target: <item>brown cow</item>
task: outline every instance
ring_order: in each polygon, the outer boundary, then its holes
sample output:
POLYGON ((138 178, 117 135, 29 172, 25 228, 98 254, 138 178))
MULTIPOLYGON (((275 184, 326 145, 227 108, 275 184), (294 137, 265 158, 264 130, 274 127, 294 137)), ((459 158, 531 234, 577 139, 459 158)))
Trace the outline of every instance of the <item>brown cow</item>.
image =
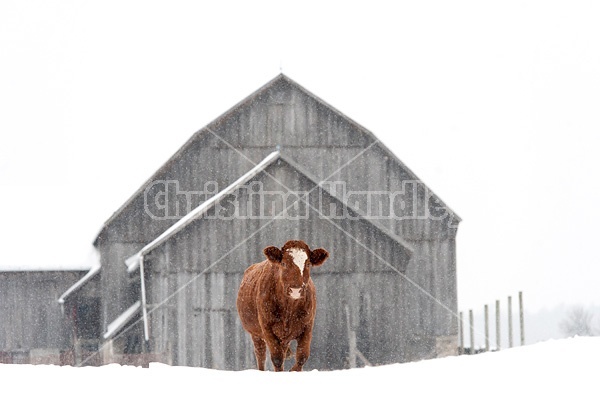
POLYGON ((312 251, 305 242, 298 240, 287 241, 281 249, 271 246, 263 250, 267 260, 251 266, 245 271, 238 294, 237 307, 243 328, 252 336, 258 370, 265 370, 266 350, 268 346, 275 371, 283 371, 283 362, 289 350, 290 341, 297 340, 296 362, 290 371, 300 371, 310 354, 310 347, 316 307, 316 290, 310 275, 311 267, 323 264, 329 255, 325 249, 319 248, 312 251))

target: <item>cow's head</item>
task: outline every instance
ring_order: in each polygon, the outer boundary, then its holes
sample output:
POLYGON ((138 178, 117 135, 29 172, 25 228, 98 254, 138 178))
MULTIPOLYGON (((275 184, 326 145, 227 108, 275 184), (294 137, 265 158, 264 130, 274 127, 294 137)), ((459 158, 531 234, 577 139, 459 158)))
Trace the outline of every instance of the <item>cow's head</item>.
POLYGON ((280 275, 280 279, 283 286, 284 293, 294 299, 299 299, 303 297, 305 293, 305 288, 310 278, 310 273, 311 267, 322 265, 330 254, 323 248, 318 248, 311 251, 307 244, 303 241, 299 240, 292 240, 285 243, 285 245, 280 249, 274 246, 267 247, 263 251, 267 259, 279 265, 280 275))

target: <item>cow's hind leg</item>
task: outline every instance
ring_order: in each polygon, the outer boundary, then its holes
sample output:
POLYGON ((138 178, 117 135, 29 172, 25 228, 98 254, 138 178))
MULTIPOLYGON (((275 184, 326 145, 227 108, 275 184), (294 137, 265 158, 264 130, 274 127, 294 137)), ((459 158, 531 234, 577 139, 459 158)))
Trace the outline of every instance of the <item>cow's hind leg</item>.
POLYGON ((258 370, 265 371, 266 353, 266 343, 261 337, 252 335, 254 346, 254 351, 256 359, 257 365, 258 370))

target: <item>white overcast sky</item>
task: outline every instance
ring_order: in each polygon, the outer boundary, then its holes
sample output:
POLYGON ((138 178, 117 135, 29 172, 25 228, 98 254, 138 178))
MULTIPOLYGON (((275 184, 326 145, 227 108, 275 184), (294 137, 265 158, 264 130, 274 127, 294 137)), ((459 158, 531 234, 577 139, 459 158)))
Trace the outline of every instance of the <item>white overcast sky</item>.
POLYGON ((600 304, 599 212, 595 209, 600 203, 599 165, 600 95, 600 3, 593 1, 426 1, 341 3, 289 2, 13 1, 0 1, 0 265, 87 263, 93 237, 106 219, 196 131, 275 76, 283 67, 283 72, 373 132, 464 219, 458 233, 459 307, 479 306, 523 289, 530 309, 562 303, 600 304))

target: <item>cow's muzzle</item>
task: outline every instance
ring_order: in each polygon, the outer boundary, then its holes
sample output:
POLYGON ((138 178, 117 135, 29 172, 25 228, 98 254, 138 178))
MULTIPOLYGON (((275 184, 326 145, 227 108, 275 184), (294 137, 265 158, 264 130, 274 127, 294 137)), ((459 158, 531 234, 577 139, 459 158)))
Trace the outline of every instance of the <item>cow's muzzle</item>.
POLYGON ((307 284, 302 284, 302 286, 297 288, 289 287, 288 290, 288 295, 293 299, 300 299, 302 296, 304 292, 305 286, 307 284))

